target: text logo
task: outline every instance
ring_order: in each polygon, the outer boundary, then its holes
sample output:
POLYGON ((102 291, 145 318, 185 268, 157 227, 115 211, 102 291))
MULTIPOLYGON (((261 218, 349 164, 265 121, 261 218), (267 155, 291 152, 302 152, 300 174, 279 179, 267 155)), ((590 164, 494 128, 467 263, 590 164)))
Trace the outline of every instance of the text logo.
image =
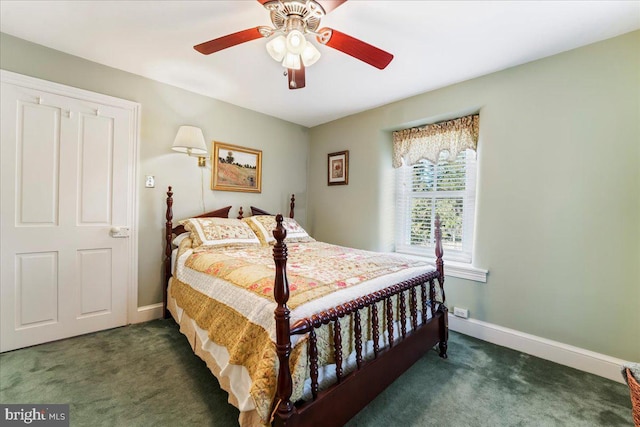
POLYGON ((69 427, 69 404, 0 404, 0 426, 5 426, 9 427, 18 426, 59 427, 69 427))

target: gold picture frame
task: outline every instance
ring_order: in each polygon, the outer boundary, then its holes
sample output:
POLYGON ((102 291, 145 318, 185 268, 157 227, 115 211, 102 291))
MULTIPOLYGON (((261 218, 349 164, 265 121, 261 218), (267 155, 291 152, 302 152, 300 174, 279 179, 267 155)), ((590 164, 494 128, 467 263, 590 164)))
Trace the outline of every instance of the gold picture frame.
POLYGON ((261 193, 261 181, 262 151, 215 141, 214 142, 211 157, 212 171, 211 186, 212 190, 261 193))
POLYGON ((328 185, 348 185, 349 163, 349 152, 347 149, 346 151, 336 152, 328 154, 328 174, 327 179, 328 185))

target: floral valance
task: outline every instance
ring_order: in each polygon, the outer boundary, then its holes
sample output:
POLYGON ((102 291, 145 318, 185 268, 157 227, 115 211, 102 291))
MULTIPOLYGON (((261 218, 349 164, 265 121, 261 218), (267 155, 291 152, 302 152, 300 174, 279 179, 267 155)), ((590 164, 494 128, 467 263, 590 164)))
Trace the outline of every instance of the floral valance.
POLYGON ((393 168, 402 167, 402 159, 406 165, 414 165, 422 159, 426 159, 437 164, 441 151, 449 151, 449 161, 453 161, 461 151, 468 149, 476 150, 479 131, 479 115, 477 114, 428 125, 423 127, 406 129, 393 132, 393 168))

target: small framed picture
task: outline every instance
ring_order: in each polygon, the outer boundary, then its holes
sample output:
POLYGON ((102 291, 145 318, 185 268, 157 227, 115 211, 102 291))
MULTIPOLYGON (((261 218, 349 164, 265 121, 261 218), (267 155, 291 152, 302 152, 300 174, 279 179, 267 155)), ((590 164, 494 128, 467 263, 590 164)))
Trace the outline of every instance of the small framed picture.
POLYGON ((213 167, 212 174, 211 186, 213 190, 248 192, 261 192, 261 167, 262 151, 218 142, 214 142, 214 146, 212 152, 212 163, 213 167))
POLYGON ((328 154, 328 185, 348 185, 349 159, 349 150, 338 152, 328 154))

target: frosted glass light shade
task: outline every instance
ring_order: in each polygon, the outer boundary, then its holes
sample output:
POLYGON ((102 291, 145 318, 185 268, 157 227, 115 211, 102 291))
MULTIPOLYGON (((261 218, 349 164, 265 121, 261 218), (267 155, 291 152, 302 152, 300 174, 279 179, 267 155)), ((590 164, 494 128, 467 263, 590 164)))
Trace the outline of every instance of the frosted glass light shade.
POLYGON ((319 60, 321 54, 317 48, 311 43, 307 41, 303 33, 297 30, 291 30, 286 36, 280 35, 269 41, 266 45, 267 52, 275 60, 281 62, 283 67, 291 69, 299 70, 302 63, 307 67, 312 65, 319 60))
POLYGON ((186 153, 190 155, 207 155, 207 149, 202 131, 200 128, 192 126, 181 126, 178 131, 171 149, 175 151, 186 153))
POLYGON ((282 63, 283 67, 291 69, 299 70, 301 68, 300 55, 291 53, 287 53, 282 63))
POLYGON ((321 55, 317 48, 311 43, 307 43, 301 55, 302 61, 306 68, 312 65, 317 62, 321 55))
POLYGON ((280 35, 267 43, 266 46, 267 51, 273 59, 279 62, 283 60, 286 53, 286 39, 284 36, 280 35))
POLYGON ((302 53, 306 45, 306 40, 303 33, 297 30, 290 30, 286 38, 286 48, 289 53, 298 54, 298 55, 302 53))

